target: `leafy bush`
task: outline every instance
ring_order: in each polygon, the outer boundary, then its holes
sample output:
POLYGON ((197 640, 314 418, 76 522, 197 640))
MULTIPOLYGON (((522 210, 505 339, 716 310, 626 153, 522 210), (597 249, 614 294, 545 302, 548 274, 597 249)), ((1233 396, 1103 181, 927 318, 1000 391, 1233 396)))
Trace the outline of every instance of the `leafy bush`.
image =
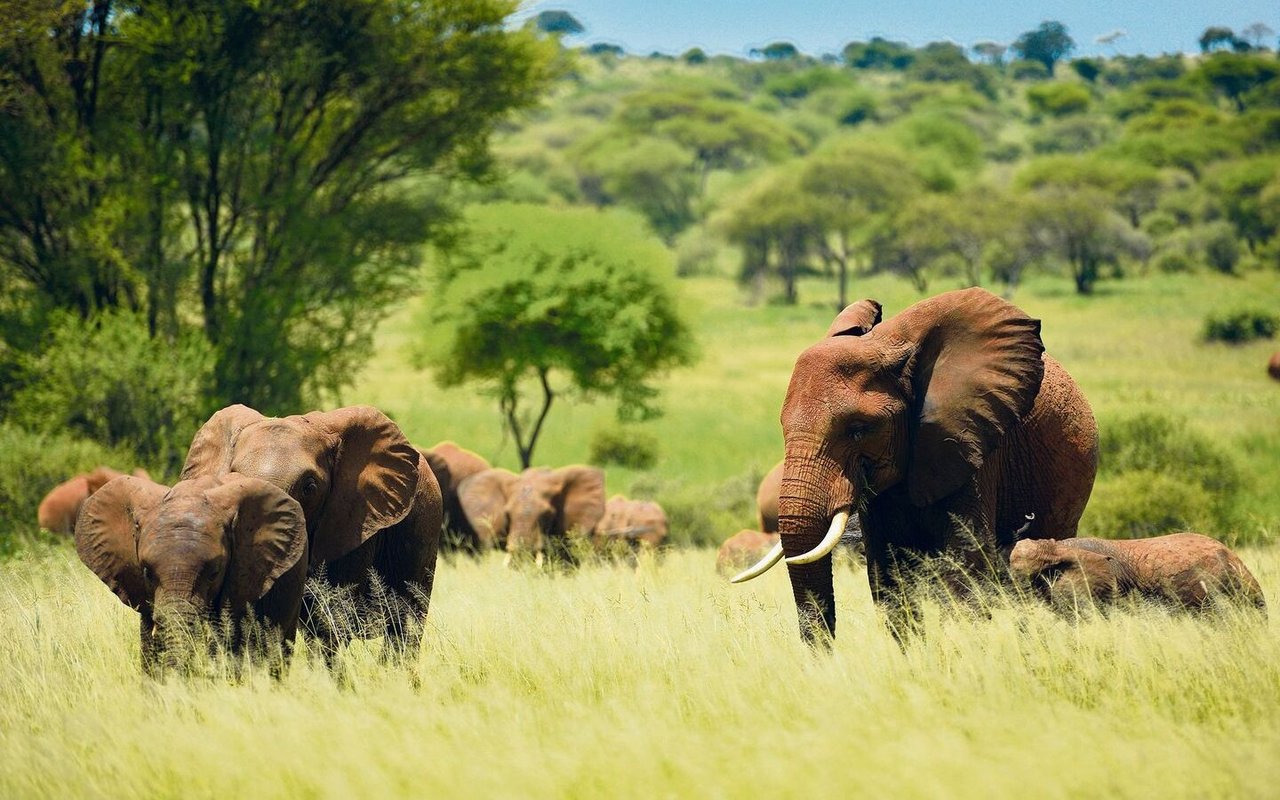
POLYGON ((7 555, 17 548, 20 541, 37 530, 36 514, 39 503, 51 489, 77 474, 90 471, 101 464, 125 471, 135 467, 134 456, 121 449, 113 449, 63 433, 42 433, 29 431, 10 424, 0 424, 0 556, 7 555))
POLYGON ((1241 255, 1240 243, 1231 225, 1224 221, 1218 221, 1206 226, 1204 233, 1204 251, 1207 262, 1216 270, 1225 274, 1234 274, 1241 255))
POLYGON ((1095 488, 1081 524, 1081 534, 1109 538, 1139 538, 1186 530, 1209 532, 1216 528, 1212 512, 1213 498, 1202 486, 1163 473, 1146 470, 1125 471, 1113 479, 1100 481, 1095 488))
POLYGON ((670 528, 668 543, 676 547, 699 546, 717 546, 726 538, 741 528, 753 526, 756 513, 755 498, 757 487, 764 473, 760 470, 752 470, 727 480, 709 491, 706 486, 687 486, 679 480, 645 476, 633 482, 629 495, 636 499, 649 499, 658 502, 667 514, 670 528))
POLYGON ((1059 117, 1084 111, 1089 107, 1091 98, 1090 92, 1081 85, 1067 83, 1050 83, 1033 86, 1027 89, 1026 96, 1033 113, 1044 116, 1059 117))
POLYGON ((1094 535, 1121 537, 1148 535, 1188 527, 1212 534, 1229 535, 1238 520, 1236 501, 1245 487, 1246 475, 1230 452, 1182 420, 1150 411, 1100 427, 1100 480, 1086 516, 1088 530, 1094 535))
POLYGON ((603 466, 611 464, 636 469, 650 469, 657 463, 659 449, 659 442, 656 436, 642 431, 622 428, 606 428, 595 431, 589 445, 589 458, 591 463, 603 466))
POLYGON ((1177 250, 1162 250, 1156 254, 1152 261, 1152 265, 1157 271, 1170 274, 1177 273, 1187 273, 1195 271, 1195 261, 1189 256, 1177 250))
POLYGON ((1280 316, 1261 310, 1241 310, 1207 317, 1203 336, 1206 341, 1219 341, 1231 344, 1239 344, 1258 339, 1272 339, 1280 328, 1280 316))
POLYGON ((144 319, 124 312, 102 315, 87 322, 68 314, 54 324, 49 345, 27 367, 34 379, 14 396, 9 419, 25 428, 48 433, 66 433, 137 453, 141 458, 169 472, 176 471, 184 459, 193 434, 212 410, 205 400, 212 363, 211 351, 201 336, 193 333, 173 343, 149 336, 144 319))
POLYGON ((1045 79, 1051 76, 1048 69, 1041 62, 1024 59, 1019 59, 1009 63, 1008 70, 1013 79, 1032 81, 1045 79))

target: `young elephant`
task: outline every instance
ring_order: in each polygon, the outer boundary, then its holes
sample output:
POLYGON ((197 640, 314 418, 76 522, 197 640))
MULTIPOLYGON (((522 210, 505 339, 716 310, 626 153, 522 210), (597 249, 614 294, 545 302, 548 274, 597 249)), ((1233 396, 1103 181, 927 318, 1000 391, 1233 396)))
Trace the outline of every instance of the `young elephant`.
MULTIPOLYGON (((182 481, 171 489, 142 478, 123 476, 112 480, 87 501, 75 529, 76 549, 81 560, 127 605, 139 612, 142 662, 145 671, 154 675, 164 663, 178 667, 195 652, 181 652, 180 643, 193 644, 198 622, 215 620, 225 609, 233 620, 232 645, 237 652, 246 648, 244 621, 246 613, 265 626, 270 636, 279 636, 281 650, 272 667, 278 673, 288 656, 296 631, 306 575, 308 541, 302 509, 291 497, 267 482, 238 474, 182 481)), ((268 642, 258 641, 258 649, 268 650, 268 642)))
MULTIPOLYGON (((106 466, 99 466, 91 472, 78 475, 60 484, 48 493, 38 506, 37 513, 37 520, 40 527, 51 532, 70 535, 74 533, 75 524, 81 509, 89 497, 113 479, 120 477, 123 473, 106 466)), ((150 480, 149 476, 144 469, 134 469, 134 476, 150 480)))
POLYGON ((632 500, 620 495, 615 495, 607 501, 605 513, 596 527, 592 542, 599 548, 607 548, 614 542, 620 542, 632 549, 642 547, 650 549, 659 547, 669 535, 669 526, 667 516, 659 504, 651 501, 632 500))
POLYGON ((358 616, 369 618, 349 623, 320 608, 321 601, 310 595, 304 601, 303 625, 318 638, 331 664, 338 645, 351 636, 385 634, 384 642, 390 652, 415 654, 432 588, 442 524, 442 500, 439 486, 427 462, 392 420, 372 406, 358 406, 271 419, 243 405, 234 405, 216 412, 195 435, 182 474, 183 479, 232 473, 263 479, 291 495, 302 507, 310 540, 309 574, 323 574, 334 587, 356 594, 358 616), (381 592, 371 575, 387 590, 381 592))
POLYGON ((469 477, 459 486, 459 498, 465 514, 485 545, 505 547, 509 563, 529 558, 540 564, 546 555, 571 560, 570 540, 592 536, 605 512, 604 472, 597 468, 584 466, 570 466, 557 469, 531 468, 518 475, 499 469, 491 469, 469 477))
POLYGON ((1016 581, 1030 583, 1036 592, 1061 609, 1073 608, 1084 597, 1103 603, 1135 595, 1189 610, 1209 610, 1219 598, 1252 605, 1265 612, 1265 600, 1258 582, 1236 555, 1215 539, 1193 533, 1177 533, 1145 539, 1113 541, 1089 538, 1059 540, 1029 539, 1017 542, 1010 556, 1010 571, 1016 581))
POLYGON ((730 577, 756 562, 773 547, 777 544, 780 538, 780 534, 748 529, 742 529, 723 542, 717 551, 716 562, 717 572, 726 577, 730 577))

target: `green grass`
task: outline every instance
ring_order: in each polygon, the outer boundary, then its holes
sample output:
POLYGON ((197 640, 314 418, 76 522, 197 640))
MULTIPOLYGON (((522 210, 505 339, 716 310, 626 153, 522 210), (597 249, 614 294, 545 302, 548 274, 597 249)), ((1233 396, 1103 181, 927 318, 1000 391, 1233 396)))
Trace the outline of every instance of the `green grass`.
MULTIPOLYGON (((1280 272, 1251 272, 1241 279, 1214 275, 1161 275, 1101 284, 1095 297, 1076 296, 1067 277, 1038 276, 1022 287, 1013 301, 1042 321, 1046 347, 1080 382, 1101 424, 1146 410, 1187 418, 1191 425, 1239 456, 1249 479, 1242 502, 1248 539, 1280 529, 1280 386, 1265 375, 1266 360, 1280 342, 1264 341, 1237 346, 1204 343, 1200 337, 1206 316, 1280 297, 1280 272)), ((782 438, 778 416, 796 355, 823 334, 834 313, 831 283, 814 279, 802 283, 800 307, 743 306, 744 293, 725 278, 683 279, 680 287, 702 357, 696 366, 675 372, 662 381, 665 416, 644 426, 660 443, 659 461, 648 473, 610 467, 607 477, 610 492, 658 487, 657 498, 683 502, 709 496, 734 510, 711 516, 720 539, 753 522, 752 482, 781 458, 782 438), (725 499, 726 487, 747 486, 747 495, 725 499)), ((453 438, 507 468, 518 464, 513 443, 504 440, 495 402, 468 389, 440 390, 427 372, 410 367, 409 348, 417 330, 418 307, 431 299, 419 296, 397 311, 382 329, 377 355, 343 402, 369 402, 388 410, 417 444, 453 438)), ((586 460, 593 429, 611 424, 611 403, 579 404, 571 400, 554 405, 534 460, 549 466, 586 460)), ((889 276, 854 280, 851 296, 879 298, 889 316, 922 297, 905 282, 889 276)), ((929 294, 953 287, 936 282, 929 294)))
MULTIPOLYGON (((978 797, 1261 797, 1273 793, 1280 774, 1280 642, 1274 622, 1262 627, 1245 616, 1212 623, 1145 610, 1069 624, 1038 606, 995 608, 990 620, 930 614, 927 635, 901 652, 873 614, 862 569, 838 568, 839 636, 831 657, 811 655, 799 644, 786 577, 778 570, 747 586, 730 586, 714 574, 711 551, 689 549, 640 569, 592 565, 561 578, 508 572, 497 557, 444 565, 420 657, 421 688, 414 690, 405 671, 379 666, 374 647, 361 644, 347 652, 353 688, 341 690, 316 661, 301 657, 280 685, 256 671, 242 683, 143 679, 138 667, 136 618, 65 550, 45 550, 0 564, 0 796, 513 797, 973 796, 978 797)), ((1280 551, 1242 550, 1271 598, 1280 597, 1280 551)))

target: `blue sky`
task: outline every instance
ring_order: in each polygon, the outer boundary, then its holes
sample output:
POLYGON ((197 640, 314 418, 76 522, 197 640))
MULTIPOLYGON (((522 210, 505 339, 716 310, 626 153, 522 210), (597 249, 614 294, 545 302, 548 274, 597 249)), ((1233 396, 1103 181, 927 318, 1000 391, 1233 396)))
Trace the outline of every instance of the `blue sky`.
POLYGON ((845 43, 878 35, 919 46, 935 40, 949 40, 967 46, 985 40, 1008 43, 1048 18, 1064 22, 1078 46, 1077 55, 1196 52, 1198 35, 1209 25, 1224 25, 1239 31, 1259 21, 1280 33, 1280 3, 1275 0, 1185 0, 1110 2, 1076 0, 1030 3, 1007 0, 965 1, 952 3, 891 0, 874 3, 826 0, 598 0, 524 1, 521 18, 545 9, 566 9, 588 28, 585 34, 569 41, 573 43, 610 42, 642 55, 656 50, 676 55, 695 45, 713 53, 745 54, 749 49, 780 40, 790 41, 808 54, 838 53, 845 43), (1120 28, 1127 33, 1112 46, 1096 45, 1095 38, 1120 28))

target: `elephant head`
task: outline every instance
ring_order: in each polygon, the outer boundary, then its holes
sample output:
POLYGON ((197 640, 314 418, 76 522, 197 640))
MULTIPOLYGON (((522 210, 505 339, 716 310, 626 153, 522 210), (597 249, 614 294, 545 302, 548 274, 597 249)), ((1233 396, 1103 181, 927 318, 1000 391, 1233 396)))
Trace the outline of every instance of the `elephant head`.
POLYGON ((949 292, 920 302, 882 323, 881 304, 867 299, 847 307, 831 325, 825 338, 804 351, 796 362, 781 414, 786 452, 778 512, 781 540, 760 563, 735 578, 737 582, 757 576, 786 555, 803 630, 811 633, 819 623, 834 631, 834 609, 830 552, 839 542, 851 515, 858 515, 872 498, 894 490, 915 507, 925 507, 967 485, 1007 431, 1031 410, 1044 374, 1040 323, 984 289, 949 292))
POLYGON ((669 533, 669 524, 665 512, 658 503, 652 501, 634 500, 616 494, 607 501, 604 514, 596 527, 594 539, 598 546, 607 546, 611 542, 620 542, 630 547, 656 548, 662 545, 669 533))
POLYGON ((454 545, 474 549, 481 544, 479 534, 471 527, 461 506, 459 498, 459 489, 462 482, 473 475, 489 470, 491 466, 484 458, 449 441, 444 441, 429 449, 420 450, 440 485, 448 533, 447 541, 454 545))
POLYGON ((485 531, 492 544, 504 543, 510 560, 528 555, 540 562, 548 550, 563 546, 566 536, 574 534, 591 535, 605 513, 604 473, 595 467, 571 466, 558 469, 531 468, 516 476, 503 470, 489 470, 470 477, 460 486, 460 501, 471 525, 478 531, 485 531))
MULTIPOLYGON (((186 631, 198 620, 209 618, 225 608, 236 618, 264 597, 287 572, 305 570, 307 542, 303 513, 297 502, 271 484, 239 474, 182 481, 171 489, 141 478, 125 476, 112 480, 88 500, 76 526, 76 549, 81 560, 127 605, 143 614, 143 664, 150 669, 171 633, 186 631)), ((294 596, 285 602, 284 616, 296 620, 302 584, 301 575, 289 585, 294 596)))
POLYGON ((182 474, 183 480, 232 472, 268 481, 298 501, 305 515, 313 565, 340 558, 364 543, 380 530, 400 522, 411 512, 419 480, 419 454, 392 420, 370 405, 270 419, 241 404, 218 410, 194 437, 182 474))

